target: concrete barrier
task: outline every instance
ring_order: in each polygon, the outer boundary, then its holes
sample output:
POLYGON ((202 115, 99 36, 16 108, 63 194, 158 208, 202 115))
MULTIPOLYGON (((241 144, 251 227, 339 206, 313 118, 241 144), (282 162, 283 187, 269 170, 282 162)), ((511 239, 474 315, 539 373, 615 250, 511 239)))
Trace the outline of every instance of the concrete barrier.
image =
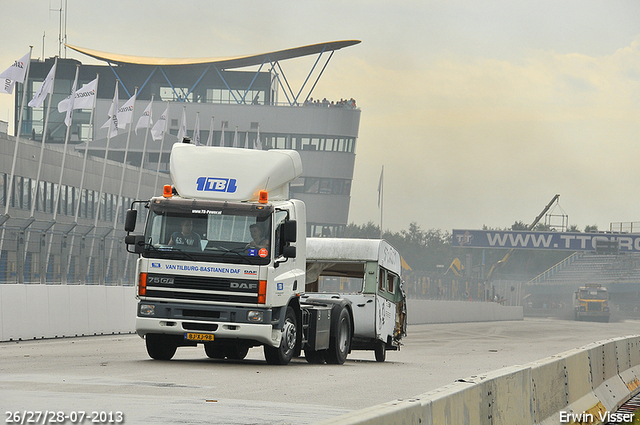
POLYGON ((134 287, 89 285, 37 285, 4 284, 0 286, 0 341, 10 341, 71 336, 130 333, 135 331, 136 300, 134 287))
POLYGON ((500 321, 523 320, 523 308, 519 306, 506 307, 497 303, 489 302, 452 301, 436 300, 425 300, 407 299, 408 323, 412 324, 458 323, 465 322, 500 321))
POLYGON ((625 402, 640 391, 640 335, 598 342, 521 366, 516 366, 465 379, 407 400, 399 400, 353 412, 321 422, 322 425, 390 424, 405 425, 413 424, 442 425, 481 425, 489 423, 493 425, 522 424, 556 425, 560 423, 579 423, 600 424, 606 413, 615 411, 625 402))
MULTIPOLYGON (((117 333, 135 332, 135 288, 130 286, 72 285, 0 284, 0 341, 20 340, 117 333)), ((495 303, 455 301, 423 300, 410 299, 407 303, 409 324, 448 323, 482 321, 523 320, 523 307, 506 307, 495 303)))

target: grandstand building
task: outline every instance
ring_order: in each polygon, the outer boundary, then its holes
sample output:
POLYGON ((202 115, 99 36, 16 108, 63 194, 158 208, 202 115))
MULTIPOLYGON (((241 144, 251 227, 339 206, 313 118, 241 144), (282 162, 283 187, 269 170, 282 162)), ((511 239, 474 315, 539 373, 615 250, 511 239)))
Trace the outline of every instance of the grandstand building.
POLYGON ((20 129, 20 140, 0 133, 0 206, 4 214, 0 215, 0 282, 121 282, 123 274, 132 272, 121 246, 123 213, 133 199, 150 197, 160 192, 159 187, 169 182, 168 169, 169 153, 185 117, 187 135, 193 139, 199 136, 201 144, 268 149, 295 149, 301 154, 304 174, 290 185, 291 195, 307 204, 307 235, 341 236, 347 224, 360 115, 360 110, 352 99, 332 99, 319 102, 313 99, 315 86, 336 51, 360 43, 355 40, 322 43, 266 53, 230 58, 180 59, 138 57, 101 52, 74 46, 68 47, 105 64, 83 64, 75 59, 59 59, 50 109, 47 101, 39 108, 24 107, 21 124, 19 119, 24 89, 27 101, 34 96, 54 63, 54 57, 43 61, 32 60, 26 85, 16 85, 14 128, 20 129), (151 100, 154 121, 168 108, 167 133, 162 141, 154 141, 144 128, 132 133, 121 130, 117 136, 108 138, 105 124, 118 81, 120 106, 136 92, 133 126, 151 100), (64 115, 55 108, 71 91, 77 68, 78 87, 98 78, 95 108, 75 111, 68 138, 64 115), (305 56, 317 58, 301 86, 294 89, 284 73, 283 62, 305 56), (197 118, 200 131, 195 134, 197 118))

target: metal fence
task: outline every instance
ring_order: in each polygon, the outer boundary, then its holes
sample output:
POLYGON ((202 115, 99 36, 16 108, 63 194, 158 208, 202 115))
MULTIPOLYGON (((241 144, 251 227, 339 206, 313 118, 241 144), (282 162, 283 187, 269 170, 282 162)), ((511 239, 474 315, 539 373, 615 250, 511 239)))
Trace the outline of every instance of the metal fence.
POLYGON ((112 285, 134 285, 134 280, 136 255, 126 252, 124 244, 125 232, 121 229, 73 223, 55 223, 51 221, 39 221, 34 219, 10 218, 4 222, 0 228, 0 283, 49 284, 89 284, 112 285))

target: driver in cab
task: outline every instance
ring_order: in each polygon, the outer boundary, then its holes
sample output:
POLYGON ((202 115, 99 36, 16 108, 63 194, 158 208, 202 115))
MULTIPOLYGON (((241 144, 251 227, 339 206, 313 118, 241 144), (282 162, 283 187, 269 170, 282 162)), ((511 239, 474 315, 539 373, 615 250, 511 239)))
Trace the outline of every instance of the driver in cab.
POLYGON ((191 219, 185 219, 181 226, 181 231, 177 231, 172 234, 168 245, 178 248, 182 249, 187 248, 192 249, 196 249, 200 250, 201 246, 201 239, 199 235, 193 231, 193 223, 191 219))

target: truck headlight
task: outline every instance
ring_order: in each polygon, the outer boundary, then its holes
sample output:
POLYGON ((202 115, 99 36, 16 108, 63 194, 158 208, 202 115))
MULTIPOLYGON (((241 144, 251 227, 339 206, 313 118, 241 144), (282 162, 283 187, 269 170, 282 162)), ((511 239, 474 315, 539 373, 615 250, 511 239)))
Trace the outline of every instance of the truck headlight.
POLYGON ((262 311, 257 311, 250 310, 247 314, 247 320, 250 322, 254 322, 259 323, 263 322, 264 318, 264 312, 262 311))
POLYGON ((155 314, 155 305, 145 304, 140 304, 139 309, 139 314, 142 316, 154 316, 155 314))

